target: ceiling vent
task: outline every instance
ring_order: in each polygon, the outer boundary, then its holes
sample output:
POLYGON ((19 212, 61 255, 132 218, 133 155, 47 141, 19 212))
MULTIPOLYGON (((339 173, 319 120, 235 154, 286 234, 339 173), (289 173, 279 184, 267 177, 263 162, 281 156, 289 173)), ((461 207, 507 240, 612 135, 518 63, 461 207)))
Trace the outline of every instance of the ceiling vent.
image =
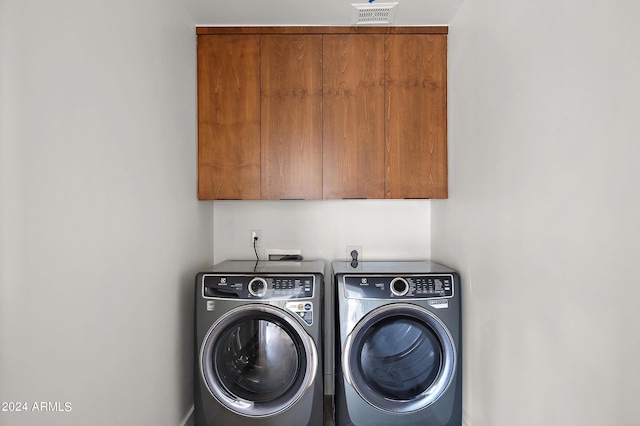
POLYGON ((368 3, 358 4, 351 4, 354 8, 353 18, 352 22, 357 25, 377 25, 392 24, 395 17, 397 2, 389 3, 372 4, 368 3))

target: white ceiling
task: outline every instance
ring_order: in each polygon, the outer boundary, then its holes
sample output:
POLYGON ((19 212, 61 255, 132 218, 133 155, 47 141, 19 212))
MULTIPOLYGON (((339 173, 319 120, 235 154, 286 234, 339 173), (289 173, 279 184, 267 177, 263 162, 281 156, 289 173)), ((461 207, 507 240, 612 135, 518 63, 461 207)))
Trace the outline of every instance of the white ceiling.
MULTIPOLYGON (((193 17, 197 26, 227 26, 310 25, 352 25, 353 3, 368 4, 368 0, 225 0, 182 0, 193 17)), ((396 13, 393 25, 448 25, 464 0, 397 0, 396 13)), ((390 2, 387 0, 376 0, 371 4, 376 5, 390 2)))

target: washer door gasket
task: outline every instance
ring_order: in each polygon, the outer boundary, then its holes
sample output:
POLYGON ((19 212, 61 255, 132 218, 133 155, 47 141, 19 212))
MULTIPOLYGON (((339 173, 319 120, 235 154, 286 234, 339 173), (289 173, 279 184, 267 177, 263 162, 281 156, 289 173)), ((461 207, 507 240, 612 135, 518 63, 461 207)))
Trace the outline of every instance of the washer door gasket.
POLYGON ((343 352, 342 365, 345 379, 367 403, 382 411, 392 413, 409 413, 423 409, 434 403, 446 390, 455 377, 456 351, 452 336, 440 319, 428 310, 414 304, 395 303, 382 306, 372 311, 359 321, 346 339, 343 352))
POLYGON ((277 414, 285 410, 299 400, 307 389, 312 385, 317 369, 318 359, 314 342, 299 323, 283 310, 268 305, 258 304, 250 304, 236 308, 226 313, 211 326, 202 346, 200 357, 201 374, 211 394, 222 404, 233 412, 250 417, 263 417, 277 414))

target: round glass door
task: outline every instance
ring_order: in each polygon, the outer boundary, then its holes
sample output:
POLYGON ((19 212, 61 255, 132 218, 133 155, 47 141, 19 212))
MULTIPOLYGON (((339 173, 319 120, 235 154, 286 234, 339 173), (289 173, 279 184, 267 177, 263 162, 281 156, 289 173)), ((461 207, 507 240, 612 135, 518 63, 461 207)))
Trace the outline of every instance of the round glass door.
POLYGON ((427 407, 437 400, 446 389, 453 378, 455 369, 455 350, 451 336, 440 320, 427 310, 414 305, 404 304, 385 305, 371 312, 360 321, 346 340, 343 363, 346 378, 363 399, 382 411, 401 413, 416 411, 427 407))
POLYGON ((283 311, 267 305, 246 305, 229 312, 212 326, 202 348, 201 358, 202 374, 212 395, 232 411, 250 416, 265 416, 275 414, 286 409, 298 400, 310 385, 317 367, 317 355, 312 341, 300 325, 283 311))

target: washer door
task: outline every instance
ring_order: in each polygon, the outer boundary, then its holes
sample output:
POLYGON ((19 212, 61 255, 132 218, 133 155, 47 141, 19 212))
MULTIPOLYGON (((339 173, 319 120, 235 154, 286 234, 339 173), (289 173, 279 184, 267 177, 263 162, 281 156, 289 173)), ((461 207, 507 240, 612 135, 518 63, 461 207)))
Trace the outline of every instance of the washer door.
POLYGON ((343 353, 343 367, 345 379, 366 402, 380 410, 393 413, 409 413, 428 407, 442 395, 452 381, 455 373, 456 355, 455 347, 450 333, 441 321, 429 311, 416 305, 406 304, 391 304, 377 308, 364 317, 347 337, 343 353))
POLYGON ((268 305, 257 305, 245 305, 230 311, 222 317, 211 327, 202 346, 200 359, 202 376, 211 394, 222 404, 232 411, 246 416, 259 417, 273 415, 285 410, 295 403, 311 385, 316 374, 317 364, 317 353, 313 341, 298 322, 282 310, 268 305))

